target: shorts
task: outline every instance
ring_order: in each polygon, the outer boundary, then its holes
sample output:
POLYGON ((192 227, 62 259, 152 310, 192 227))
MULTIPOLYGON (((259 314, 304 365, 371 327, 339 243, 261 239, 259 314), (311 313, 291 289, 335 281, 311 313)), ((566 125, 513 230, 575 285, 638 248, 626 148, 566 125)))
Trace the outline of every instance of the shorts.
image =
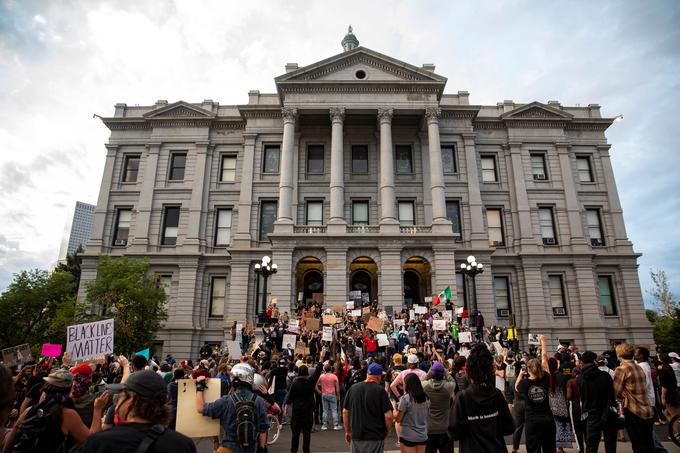
POLYGON ((427 441, 418 442, 414 442, 407 440, 400 436, 399 441, 400 443, 407 447, 414 447, 427 444, 427 441))

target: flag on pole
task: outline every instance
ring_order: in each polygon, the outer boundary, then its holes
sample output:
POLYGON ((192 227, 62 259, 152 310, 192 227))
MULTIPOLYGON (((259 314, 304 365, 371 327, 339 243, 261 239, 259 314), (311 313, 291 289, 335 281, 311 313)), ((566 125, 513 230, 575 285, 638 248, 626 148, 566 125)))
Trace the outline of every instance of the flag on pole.
POLYGON ((447 287, 444 291, 445 296, 447 301, 452 301, 452 296, 450 286, 447 286, 447 287))
POLYGON ((445 303, 452 300, 450 286, 446 287, 442 292, 435 296, 434 300, 433 301, 433 305, 436 306, 442 303, 443 302, 445 303))

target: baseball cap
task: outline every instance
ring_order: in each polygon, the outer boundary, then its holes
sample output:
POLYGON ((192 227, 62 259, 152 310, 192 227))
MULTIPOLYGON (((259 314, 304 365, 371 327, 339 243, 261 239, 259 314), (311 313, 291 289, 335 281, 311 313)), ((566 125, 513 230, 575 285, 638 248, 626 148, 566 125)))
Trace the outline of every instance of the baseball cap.
POLYGON ((116 393, 122 390, 126 390, 147 398, 151 398, 162 392, 166 392, 166 385, 164 379, 158 374, 150 369, 133 373, 129 376, 126 382, 121 384, 111 384, 106 387, 111 393, 116 393))
POLYGON ((410 354, 408 357, 407 362, 408 360, 408 364, 417 364, 418 362, 418 357, 414 354, 410 354))
POLYGON ((672 352, 668 354, 668 356, 675 359, 679 359, 680 361, 680 357, 676 352, 672 352))
POLYGON ((71 374, 75 376, 77 374, 87 375, 91 375, 92 373, 92 367, 88 364, 82 364, 75 367, 70 370, 71 374))
POLYGON ((371 375, 381 375, 383 371, 383 369, 381 365, 377 363, 373 363, 368 366, 368 374, 371 375))
POLYGON ((445 372, 445 369, 442 363, 437 361, 432 365, 431 370, 432 374, 435 376, 443 376, 445 372))
POLYGON ((43 378, 47 383, 56 387, 65 388, 70 388, 73 382, 73 376, 68 370, 64 369, 60 369, 53 372, 48 376, 43 378))

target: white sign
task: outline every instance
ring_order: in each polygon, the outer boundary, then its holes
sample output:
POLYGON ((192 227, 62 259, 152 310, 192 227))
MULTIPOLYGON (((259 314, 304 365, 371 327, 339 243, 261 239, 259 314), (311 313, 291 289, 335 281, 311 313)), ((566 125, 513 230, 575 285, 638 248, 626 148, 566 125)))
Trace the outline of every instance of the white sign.
POLYGON ((460 332, 459 335, 459 342, 462 343, 471 343, 472 341, 472 333, 470 332, 460 332))
POLYGON ((501 377, 497 376, 495 376, 495 382, 496 388, 502 392, 506 391, 505 390, 505 379, 501 377))
POLYGON ((290 319, 288 325, 288 330, 292 332, 298 333, 299 331, 299 320, 295 319, 290 319))
POLYGON ((415 319, 415 311, 413 310, 409 310, 409 319, 415 319))
POLYGON ((377 334, 376 337, 378 344, 379 347, 387 346, 389 345, 389 341, 386 334, 377 334))
POLYGON ((427 303, 431 303, 433 302, 433 298, 432 296, 428 296, 424 298, 424 302, 427 303))
POLYGON ((72 360, 83 360, 103 356, 107 354, 113 354, 114 319, 108 319, 100 321, 70 326, 67 327, 67 343, 66 352, 70 353, 72 360))
POLYGON ((426 314, 427 312, 427 307, 423 306, 416 305, 415 307, 414 305, 415 313, 418 314, 426 314))
POLYGON ((323 328, 322 341, 332 341, 333 339, 333 328, 329 326, 324 326, 323 328))
POLYGON ((239 323, 237 323, 236 326, 236 341, 241 342, 242 342, 242 336, 243 328, 243 324, 239 323))
POLYGON ((405 326, 405 320, 403 319, 395 319, 393 322, 394 326, 398 328, 405 326))
POLYGON ((356 309, 351 311, 351 316, 356 317, 360 317, 362 316, 362 312, 361 309, 356 309))
POLYGON ((451 322, 453 321, 452 313, 450 310, 446 310, 443 312, 443 316, 445 320, 451 322))
POLYGON ((534 345, 540 345, 540 336, 539 334, 535 334, 529 333, 529 336, 528 343, 534 345))
POLYGON ((349 297, 352 299, 361 299, 362 295, 361 291, 360 290, 356 290, 354 291, 350 291, 349 293, 349 297))
POLYGON ((296 345, 297 339, 297 335, 293 334, 284 334, 283 336, 282 347, 286 349, 294 349, 296 345))
POLYGON ((303 300, 303 292, 298 292, 297 301, 300 302, 303 300))
POLYGON ((456 313, 457 315, 461 315, 463 313, 464 307, 459 307, 457 308, 456 309, 456 313))
POLYGON ((242 354, 241 350, 241 346, 239 342, 230 340, 226 342, 228 350, 230 357, 231 360, 238 360, 240 359, 242 354))
POLYGON ((346 304, 346 309, 349 310, 353 310, 354 308, 354 301, 347 301, 346 304))
POLYGON ((433 320, 433 330, 438 331, 445 331, 446 329, 446 320, 442 320, 437 319, 433 320))

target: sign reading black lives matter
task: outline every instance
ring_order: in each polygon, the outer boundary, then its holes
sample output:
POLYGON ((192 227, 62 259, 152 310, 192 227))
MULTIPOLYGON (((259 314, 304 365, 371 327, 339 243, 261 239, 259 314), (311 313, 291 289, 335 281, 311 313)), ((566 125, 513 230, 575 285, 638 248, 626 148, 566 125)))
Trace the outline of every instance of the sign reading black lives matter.
POLYGON ((66 351, 70 353, 73 360, 83 360, 103 356, 107 354, 113 354, 114 320, 110 319, 100 321, 70 326, 67 327, 67 344, 66 351))

